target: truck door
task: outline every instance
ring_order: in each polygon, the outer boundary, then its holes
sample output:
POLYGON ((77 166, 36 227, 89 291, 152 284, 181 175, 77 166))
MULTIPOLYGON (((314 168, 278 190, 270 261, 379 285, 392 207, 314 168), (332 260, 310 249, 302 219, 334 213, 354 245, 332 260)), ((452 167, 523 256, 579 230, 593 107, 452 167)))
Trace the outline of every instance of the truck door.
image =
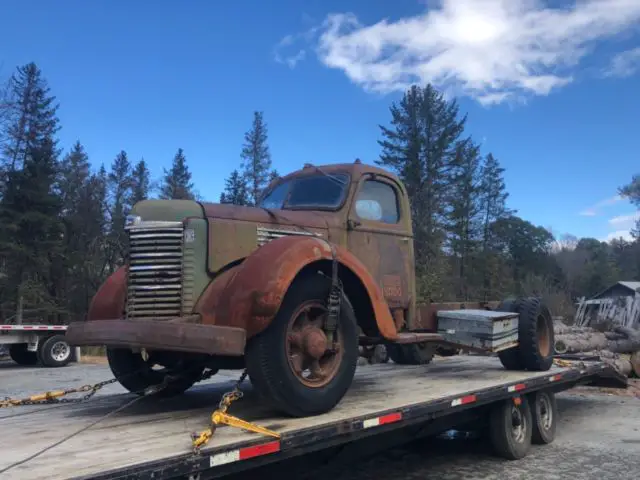
POLYGON ((413 316, 413 304, 412 300, 415 290, 413 271, 413 247, 410 212, 401 199, 399 186, 390 178, 378 174, 374 175, 369 174, 360 178, 348 215, 348 249, 361 260, 379 284, 396 320, 407 319, 413 316))

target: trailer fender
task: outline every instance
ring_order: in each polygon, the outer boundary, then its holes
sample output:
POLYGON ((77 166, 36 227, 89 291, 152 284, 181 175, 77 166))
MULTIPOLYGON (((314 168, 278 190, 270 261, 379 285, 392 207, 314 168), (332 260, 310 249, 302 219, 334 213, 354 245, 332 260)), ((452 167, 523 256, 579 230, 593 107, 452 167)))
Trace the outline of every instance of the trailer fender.
POLYGON ((88 311, 87 320, 91 321, 96 320, 116 320, 121 318, 124 312, 126 296, 127 267, 125 266, 119 268, 105 280, 91 300, 88 311))
MULTIPOLYGON (((196 310, 205 320, 215 305, 214 320, 209 316, 207 323, 214 321, 218 325, 233 326, 247 329, 247 337, 254 336, 265 329, 276 314, 290 285, 305 267, 310 267, 316 262, 329 261, 333 259, 331 245, 325 240, 319 238, 304 236, 287 236, 273 240, 256 250, 239 265, 224 273, 220 279, 212 282, 199 301, 196 310)), ((370 302, 377 328, 383 337, 390 340, 397 338, 397 331, 381 289, 365 266, 349 251, 337 245, 333 244, 337 260, 341 266, 349 270, 361 284, 370 302)))

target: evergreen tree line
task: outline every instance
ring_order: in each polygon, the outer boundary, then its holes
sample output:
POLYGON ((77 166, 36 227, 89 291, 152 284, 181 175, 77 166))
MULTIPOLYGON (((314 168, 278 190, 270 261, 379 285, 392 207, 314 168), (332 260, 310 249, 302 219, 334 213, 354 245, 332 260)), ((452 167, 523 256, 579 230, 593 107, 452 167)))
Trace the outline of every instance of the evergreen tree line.
MULTIPOLYGON (((85 317, 92 296, 104 279, 122 263, 125 244, 124 221, 133 204, 147 198, 180 199, 201 199, 194 187, 184 150, 178 148, 169 167, 159 179, 153 180, 145 159, 132 161, 124 150, 117 154, 110 165, 92 169, 88 153, 78 140, 66 153, 59 145, 57 134, 59 130, 58 105, 40 69, 33 62, 16 68, 0 95, 0 322, 39 321, 58 324, 85 317)), ((466 117, 460 115, 455 101, 447 101, 429 86, 409 89, 401 101, 392 105, 390 126, 381 126, 381 154, 377 163, 396 172, 406 184, 411 200, 420 297, 433 300, 498 299, 513 293, 548 293, 568 303, 577 296, 592 294, 620 279, 640 279, 640 240, 605 243, 592 239, 565 238, 562 248, 556 248, 552 233, 519 217, 507 205, 508 198, 501 165, 492 154, 483 155, 478 145, 464 132, 466 117)), ((267 126, 262 112, 254 112, 253 124, 245 136, 238 166, 226 181, 219 202, 254 206, 268 183, 279 175, 272 166, 267 126)), ((619 191, 640 207, 640 178, 636 176, 619 191)))

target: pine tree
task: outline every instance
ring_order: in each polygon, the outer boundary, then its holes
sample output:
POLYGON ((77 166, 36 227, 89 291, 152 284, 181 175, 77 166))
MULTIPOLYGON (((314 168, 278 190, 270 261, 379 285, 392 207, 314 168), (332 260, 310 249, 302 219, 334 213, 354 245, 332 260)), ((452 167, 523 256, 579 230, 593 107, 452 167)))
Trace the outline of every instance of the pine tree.
POLYGON ((451 251, 454 269, 455 289, 460 300, 469 300, 471 291, 476 283, 472 275, 473 269, 472 264, 476 257, 477 248, 481 235, 481 225, 479 197, 481 183, 480 174, 480 161, 479 146, 468 139, 458 143, 455 165, 450 194, 450 223, 448 228, 451 251))
POLYGON ((263 117, 263 112, 255 111, 252 127, 249 131, 245 133, 243 147, 241 153, 241 157, 242 161, 241 166, 245 180, 248 185, 249 205, 256 205, 264 189, 269 184, 271 165, 271 157, 268 142, 268 129, 263 117))
POLYGON ((131 205, 133 206, 138 202, 147 199, 149 196, 151 182, 150 179, 150 173, 147 165, 144 159, 141 159, 135 166, 132 173, 132 190, 131 205))
POLYGON ((455 158, 456 143, 463 131, 466 118, 458 119, 458 104, 454 101, 447 102, 430 84, 423 88, 412 86, 399 102, 391 105, 391 127, 380 126, 383 139, 378 142, 383 150, 377 163, 395 171, 406 185, 411 205, 419 292, 423 298, 428 299, 443 295, 440 280, 444 272, 441 248, 445 238, 448 187, 451 183, 451 165, 455 158))
POLYGON ((488 300, 493 297, 494 292, 492 286, 499 274, 499 256, 495 253, 492 225, 499 220, 508 217, 517 212, 507 208, 506 203, 508 196, 503 176, 504 168, 500 166, 499 162, 490 152, 485 158, 481 169, 480 198, 480 214, 482 218, 482 231, 480 268, 482 277, 483 289, 483 297, 488 300))
POLYGON ((0 290, 3 310, 14 310, 16 322, 21 322, 25 313, 31 313, 42 318, 51 318, 60 312, 56 303, 56 291, 55 264, 60 260, 62 231, 60 221, 61 202, 55 191, 55 184, 59 169, 56 134, 58 129, 57 105, 41 72, 33 62, 17 69, 10 81, 10 109, 2 154, 4 179, 2 197, 0 204, 0 258, 6 283, 0 290))
POLYGON ((111 170, 108 175, 107 180, 108 195, 110 200, 109 205, 110 220, 108 240, 109 247, 108 252, 108 262, 110 270, 114 270, 123 260, 125 252, 126 240, 124 228, 125 219, 129 212, 131 207, 132 189, 133 183, 131 165, 126 152, 122 150, 115 158, 111 166, 111 170))
POLYGON ((193 184, 191 181, 191 174, 188 168, 185 155, 182 148, 179 148, 173 160, 172 166, 170 170, 164 170, 164 174, 163 183, 160 188, 160 198, 165 199, 185 199, 192 200, 196 197, 193 191, 193 184))
MULTIPOLYGON (((626 185, 619 189, 619 194, 628 199, 640 210, 640 175, 634 175, 630 183, 626 185)), ((640 217, 636 222, 635 227, 631 232, 634 237, 636 241, 640 242, 640 217)))
POLYGON ((234 169, 231 173, 228 179, 225 180, 225 189, 220 196, 220 203, 226 204, 245 205, 249 204, 247 189, 244 179, 237 169, 234 169))

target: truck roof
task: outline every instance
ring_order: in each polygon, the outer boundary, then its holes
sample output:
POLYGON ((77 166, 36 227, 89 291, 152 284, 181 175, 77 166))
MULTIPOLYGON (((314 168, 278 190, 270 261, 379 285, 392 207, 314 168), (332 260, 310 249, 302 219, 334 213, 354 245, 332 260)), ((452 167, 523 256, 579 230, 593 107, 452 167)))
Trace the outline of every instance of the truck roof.
POLYGON ((282 176, 281 179, 286 179, 301 175, 301 174, 312 173, 315 168, 316 167, 327 173, 331 174, 344 172, 349 173, 354 177, 358 178, 364 174, 371 173, 380 175, 384 175, 401 184, 399 177, 394 173, 390 171, 374 165, 363 163, 357 159, 356 161, 351 163, 319 164, 307 164, 302 168, 294 171, 282 176))
MULTIPOLYGON (((554 367, 546 372, 506 371, 495 357, 456 356, 422 366, 373 365, 359 368, 351 390, 335 409, 325 415, 303 418, 285 418, 276 415, 258 400, 248 384, 243 389, 246 395, 231 406, 229 413, 280 433, 280 440, 229 427, 219 427, 207 446, 197 455, 192 452, 190 434, 205 429, 222 393, 231 389, 238 372, 221 372, 208 383, 195 386, 184 395, 162 401, 146 399, 4 474, 3 478, 27 480, 38 478, 82 478, 103 479, 130 478, 158 480, 207 472, 215 476, 259 466, 261 461, 267 462, 296 455, 431 420, 436 417, 452 419, 471 408, 484 406, 520 394, 553 387, 558 392, 581 382, 607 382, 624 389, 627 380, 604 363, 593 361, 576 362, 575 367, 554 367), (417 382, 420 377, 429 380, 417 382)), ((98 395, 86 403, 55 406, 16 407, 0 411, 0 422, 3 440, 0 469, 29 456, 87 425, 131 400, 132 394, 98 395)))

